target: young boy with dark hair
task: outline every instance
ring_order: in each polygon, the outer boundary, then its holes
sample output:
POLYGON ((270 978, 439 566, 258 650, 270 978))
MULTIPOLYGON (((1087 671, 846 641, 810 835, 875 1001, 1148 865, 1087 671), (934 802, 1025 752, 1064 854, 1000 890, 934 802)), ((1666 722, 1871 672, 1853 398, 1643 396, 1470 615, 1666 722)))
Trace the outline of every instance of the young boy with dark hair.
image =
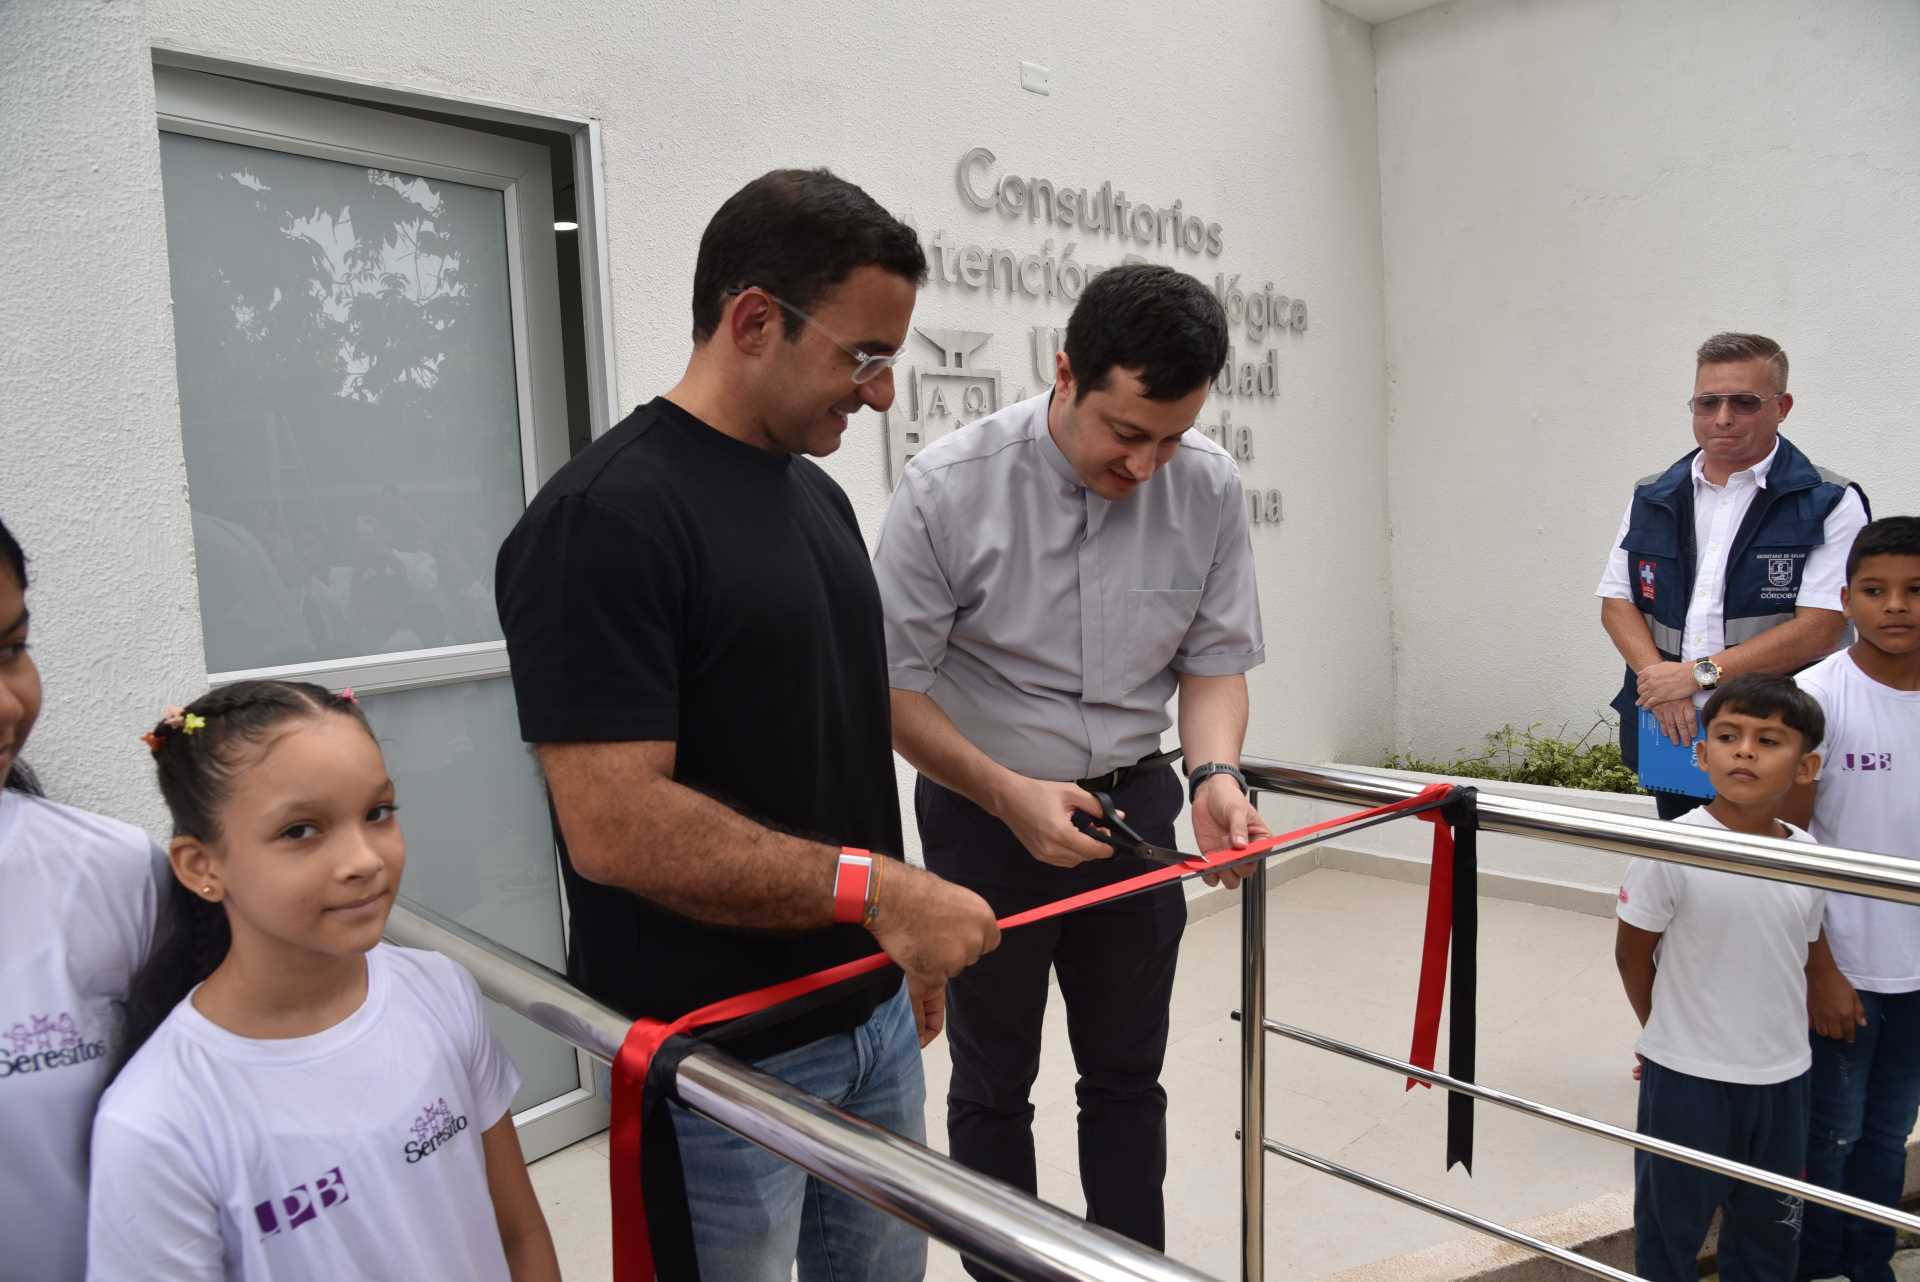
MULTIPOLYGON (((1807 1147, 1810 1055, 1805 1032, 1808 949, 1820 937, 1825 895, 1813 887, 1653 860, 1634 859, 1619 893, 1616 961, 1630 1002, 1645 1029, 1637 1043, 1640 1085, 1637 1126, 1640 1132, 1789 1176, 1801 1175, 1807 1147)), ((1801 1200, 1668 1159, 1635 1152, 1635 1272, 1652 1282, 1696 1282, 1698 1254, 1714 1212, 1725 1208, 1718 1248, 1720 1271, 1726 1282, 1783 1282, 1794 1275, 1803 1207, 1801 1200)), ((1811 836, 1779 818, 1794 788, 1815 778, 1825 726, 1820 706, 1788 677, 1749 675, 1719 688, 1703 709, 1703 763, 1716 794, 1709 803, 1674 820, 1690 826, 1811 842, 1811 836)))
MULTIPOLYGON (((1920 906, 1836 893, 1826 900, 1827 948, 1816 948, 1809 970, 1809 1015, 1813 1030, 1808 1181, 1891 1206, 1903 1192, 1907 1140, 1920 1110, 1920 906)), ((1817 840, 1843 848, 1920 858, 1920 595, 1920 516, 1883 518, 1864 527, 1849 552, 1842 606, 1858 634, 1857 642, 1799 674, 1799 682, 1823 707, 1827 727, 1818 782, 1802 789, 1788 812, 1810 825, 1817 840)), ((1799 1276, 1803 1278, 1845 1277, 1853 1282, 1891 1282, 1895 1231, 1837 1211, 1809 1206, 1799 1276)))

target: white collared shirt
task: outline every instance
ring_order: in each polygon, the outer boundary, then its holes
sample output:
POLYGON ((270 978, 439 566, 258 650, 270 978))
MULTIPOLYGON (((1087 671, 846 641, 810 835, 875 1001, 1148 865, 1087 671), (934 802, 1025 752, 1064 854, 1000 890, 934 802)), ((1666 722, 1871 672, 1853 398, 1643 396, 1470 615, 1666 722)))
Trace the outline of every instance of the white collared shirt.
MULTIPOLYGON (((1724 485, 1715 485, 1704 476, 1704 451, 1695 453, 1692 462, 1696 560, 1694 586, 1687 611, 1681 659, 1689 662, 1726 649, 1724 625, 1725 579, 1732 545, 1758 492, 1764 488, 1778 451, 1778 441, 1768 455, 1753 467, 1731 474, 1724 485)), ((1824 522, 1825 543, 1809 551, 1795 606, 1840 611, 1846 559, 1854 539, 1867 518, 1858 492, 1849 488, 1824 522)), ((1633 600, 1624 543, 1630 525, 1632 502, 1628 501, 1596 597, 1633 600)), ((1710 692, 1696 693, 1695 706, 1703 706, 1710 692)))

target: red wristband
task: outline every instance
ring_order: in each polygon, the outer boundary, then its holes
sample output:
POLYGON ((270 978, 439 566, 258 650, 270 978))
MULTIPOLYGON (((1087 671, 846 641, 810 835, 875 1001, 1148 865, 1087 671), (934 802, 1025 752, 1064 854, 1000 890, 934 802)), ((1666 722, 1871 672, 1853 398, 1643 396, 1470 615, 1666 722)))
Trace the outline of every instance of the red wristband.
POLYGON ((873 873, 873 857, 869 851, 844 848, 840 852, 834 883, 834 918, 835 923, 862 924, 867 916, 868 890, 873 873))

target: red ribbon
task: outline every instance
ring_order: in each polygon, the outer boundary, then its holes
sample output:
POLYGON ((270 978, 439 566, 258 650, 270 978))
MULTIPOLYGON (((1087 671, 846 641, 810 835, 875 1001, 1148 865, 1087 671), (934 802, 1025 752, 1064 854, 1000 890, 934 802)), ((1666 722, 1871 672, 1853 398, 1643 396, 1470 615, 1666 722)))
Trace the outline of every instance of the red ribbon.
MULTIPOLYGON (((1450 823, 1441 811, 1426 811, 1419 818, 1435 824, 1423 948, 1417 991, 1410 1062, 1423 1069, 1434 1069, 1452 922, 1454 841, 1450 823)), ((1409 1077, 1405 1088, 1410 1090, 1417 1085, 1431 1085, 1409 1077)))
MULTIPOLYGON (((668 1022, 643 1017, 632 1025, 613 1065, 610 1134, 610 1181, 614 1282, 655 1282, 655 1267, 641 1184, 642 1092, 654 1056, 666 1041, 677 1035, 759 1012, 801 996, 880 969, 892 963, 885 953, 875 954, 713 1003, 668 1022)), ((1355 820, 1428 807, 1451 791, 1448 785, 1434 784, 1401 801, 1330 819, 1286 833, 1262 838, 1243 848, 1227 848, 1004 917, 997 924, 1005 931, 1196 875, 1355 820)), ((1449 865, 1453 845, 1443 822, 1436 837, 1436 865, 1440 836, 1446 836, 1449 865)), ((1437 1033, 1438 1007, 1436 1001, 1433 1018, 1437 1033)), ((1426 982, 1423 965, 1422 1001, 1426 982)))

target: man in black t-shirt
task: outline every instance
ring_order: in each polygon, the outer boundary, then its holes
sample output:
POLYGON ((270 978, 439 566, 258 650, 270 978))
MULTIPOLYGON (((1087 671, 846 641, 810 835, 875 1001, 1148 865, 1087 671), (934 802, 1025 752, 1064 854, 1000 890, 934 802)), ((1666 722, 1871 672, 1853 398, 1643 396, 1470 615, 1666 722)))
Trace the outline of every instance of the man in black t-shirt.
MULTIPOLYGON (((505 542, 497 566, 497 593, 524 739, 537 745, 558 819, 571 920, 570 977, 589 993, 633 1016, 675 1017, 704 1004, 883 949, 900 966, 840 987, 798 1017, 730 1045, 765 1070, 901 1134, 924 1141, 924 1091, 918 1049, 941 1028, 945 982, 999 942, 992 912, 978 895, 902 863, 881 607, 863 539, 847 496, 809 456, 833 452, 853 412, 892 403, 892 373, 927 266, 915 235, 860 190, 824 171, 780 170, 749 183, 717 212, 701 239, 693 292, 694 351, 682 380, 589 446, 547 483, 505 542)), ((798 1253, 801 1279, 895 1280, 924 1274, 925 1237, 711 1123, 679 1111, 674 1120, 702 1274, 729 1282, 786 1279, 798 1253)))

